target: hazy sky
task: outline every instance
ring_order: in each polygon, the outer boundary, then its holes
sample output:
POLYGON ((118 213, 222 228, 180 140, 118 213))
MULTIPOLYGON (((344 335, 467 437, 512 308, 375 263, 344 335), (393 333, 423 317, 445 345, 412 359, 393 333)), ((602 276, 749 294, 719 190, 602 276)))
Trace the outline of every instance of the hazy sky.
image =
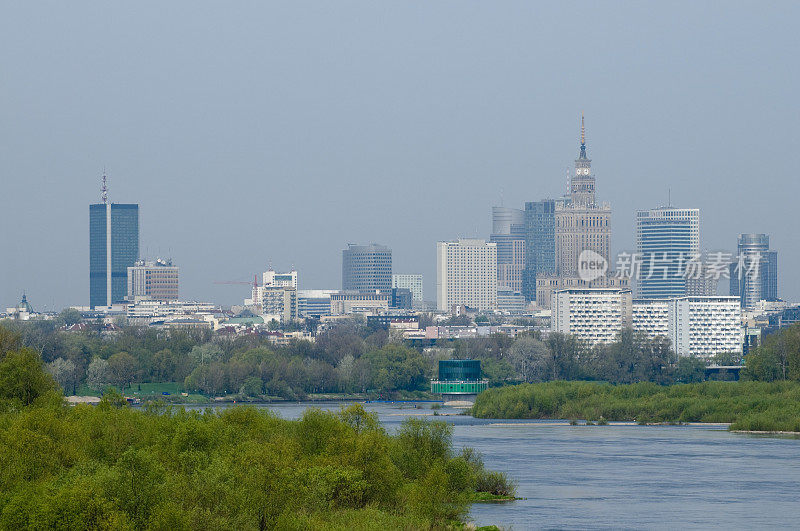
POLYGON ((181 297, 232 304, 249 295, 247 286, 217 285, 213 281, 249 280, 271 260, 277 270, 296 265, 302 288, 340 288, 341 250, 347 242, 387 244, 393 249, 395 273, 424 273, 427 299, 435 299, 435 241, 465 236, 489 237, 491 205, 523 206, 523 202, 561 194, 578 149, 578 115, 585 111, 588 149, 597 178, 598 198, 613 203, 613 251, 634 248, 634 210, 665 204, 670 187, 673 205, 701 208, 701 245, 709 250, 734 249, 738 232, 766 232, 779 253, 780 296, 800 300, 794 273, 800 266, 800 239, 797 235, 800 137, 799 3, 795 2, 409 2, 197 2, 5 2, 0 13, 0 308, 15 304, 25 289, 36 309, 88 303, 88 204, 99 200, 100 175, 107 168, 112 201, 140 203, 141 255, 171 257, 181 268, 181 297))

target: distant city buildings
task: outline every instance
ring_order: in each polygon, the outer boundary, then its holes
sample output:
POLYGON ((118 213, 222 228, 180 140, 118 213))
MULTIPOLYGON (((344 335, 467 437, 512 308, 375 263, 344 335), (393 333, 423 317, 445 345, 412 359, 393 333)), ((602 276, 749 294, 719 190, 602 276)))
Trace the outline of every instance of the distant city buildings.
POLYGON ((387 312, 391 304, 392 298, 391 290, 385 291, 354 291, 342 290, 344 291, 335 292, 330 295, 330 316, 336 316, 359 313, 375 313, 379 311, 387 312))
POLYGON ((630 289, 596 288, 586 288, 582 289, 566 289, 557 291, 552 294, 552 330, 573 336, 586 344, 592 345, 614 342, 623 328, 630 325, 632 293, 630 289))
POLYGON ((523 272, 525 261, 525 215, 522 210, 505 207, 492 207, 493 230, 489 240, 497 245, 497 282, 498 288, 507 288, 521 293, 523 285, 523 272))
POLYGON ((526 302, 525 298, 520 291, 515 291, 508 287, 499 286, 497 290, 497 309, 502 312, 512 314, 520 314, 524 312, 526 307, 526 302))
POLYGON ((610 261, 611 207, 607 204, 597 204, 595 194, 595 178, 591 171, 591 161, 586 153, 585 131, 581 117, 581 139, 579 157, 575 161, 575 169, 570 178, 570 202, 558 203, 555 210, 555 267, 557 275, 567 277, 579 276, 579 257, 586 251, 591 251, 603 259, 608 268, 610 261))
POLYGON ((460 239, 456 241, 441 241, 437 243, 437 308, 441 311, 450 311, 456 306, 465 306, 482 311, 497 309, 497 244, 479 239, 460 239))
POLYGON ((6 308, 6 315, 15 320, 26 321, 38 315, 40 315, 33 310, 27 299, 27 295, 23 293, 20 303, 13 307, 6 308))
POLYGON ((179 268, 173 265, 171 260, 158 260, 152 261, 137 260, 133 266, 127 268, 127 301, 132 302, 140 298, 148 298, 159 301, 179 300, 179 268))
POLYGON ((331 295, 338 292, 338 290, 298 290, 297 294, 298 308, 298 313, 301 318, 319 318, 331 315, 331 295))
POLYGON ((402 288, 409 289, 412 295, 412 301, 415 302, 420 303, 424 301, 423 281, 423 275, 419 274, 392 274, 392 288, 402 288))
POLYGON ((759 300, 774 301, 778 299, 777 278, 777 251, 769 250, 769 236, 765 234, 741 234, 738 238, 737 246, 738 252, 737 259, 730 267, 730 295, 739 297, 743 308, 750 309, 755 308, 759 300))
POLYGON ((588 280, 578 277, 568 277, 553 275, 541 275, 536 282, 536 305, 542 309, 552 309, 552 296, 556 291, 568 289, 593 289, 597 288, 614 289, 629 289, 629 278, 622 276, 609 276, 603 275, 594 279, 588 280))
POLYGON ((123 303, 127 294, 127 283, 128 267, 134 266, 139 254, 139 221, 137 204, 120 204, 108 202, 106 179, 103 175, 102 203, 89 205, 89 241, 90 245, 89 256, 90 307, 109 307, 113 304, 123 303))
MULTIPOLYGON (((700 230, 699 209, 689 209, 669 207, 662 207, 651 210, 638 210, 636 220, 636 258, 638 262, 638 275, 636 279, 636 292, 638 298, 663 298, 687 295, 687 265, 690 260, 697 260, 700 256, 700 230)), ((707 291, 708 285, 692 286, 693 291, 707 291)), ((706 271, 699 271, 698 275, 705 275, 706 271)))
POLYGON ((615 341, 623 328, 628 327, 646 334, 651 338, 662 336, 668 339, 674 351, 680 356, 696 356, 706 358, 723 353, 741 353, 743 336, 741 308, 737 297, 721 296, 632 299, 630 290, 596 288, 559 290, 553 294, 552 309, 552 330, 572 335, 589 346, 615 341))
POLYGON ((348 248, 342 251, 342 289, 348 291, 390 290, 392 286, 392 250, 388 247, 374 243, 369 245, 363 245, 348 244, 348 248))
POLYGON ((555 245, 555 212, 557 207, 561 208, 569 199, 562 198, 557 200, 549 199, 526 203, 524 212, 525 224, 525 253, 522 291, 527 301, 536 300, 536 286, 537 278, 542 275, 554 275, 556 270, 555 245))
POLYGON ((287 272, 277 272, 270 266, 262 275, 262 283, 253 282, 250 299, 245 299, 244 305, 263 317, 268 322, 274 320, 281 323, 285 323, 299 318, 300 310, 298 296, 298 272, 294 269, 287 272))
POLYGON ((633 300, 633 313, 632 324, 634 329, 645 333, 651 338, 663 336, 670 340, 671 347, 680 356, 696 356, 706 358, 723 353, 741 353, 743 336, 741 307, 737 298, 728 296, 686 296, 671 298, 637 299, 633 300))

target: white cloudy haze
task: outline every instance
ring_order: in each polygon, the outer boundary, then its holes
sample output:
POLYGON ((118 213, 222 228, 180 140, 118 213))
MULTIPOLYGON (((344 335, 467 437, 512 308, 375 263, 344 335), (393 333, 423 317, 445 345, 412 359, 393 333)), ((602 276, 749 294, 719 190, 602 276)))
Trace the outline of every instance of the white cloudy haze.
POLYGON ((613 251, 634 248, 634 210, 664 205, 670 188, 673 205, 700 208, 703 248, 734 250, 738 232, 767 232, 779 254, 779 295, 800 300, 794 272, 800 268, 800 238, 795 234, 800 183, 796 161, 800 148, 798 3, 792 2, 372 2, 6 2, 0 17, 0 309, 16 303, 24 289, 37 309, 88 303, 88 203, 98 202, 100 173, 107 167, 113 201, 140 203, 141 255, 172 257, 181 268, 181 297, 232 304, 247 296, 247 287, 213 284, 219 280, 248 280, 271 260, 278 269, 297 266, 302 288, 339 288, 342 248, 349 242, 388 244, 393 249, 395 273, 424 273, 428 299, 434 298, 435 241, 463 236, 489 236, 492 204, 516 205, 563 193, 566 171, 578 153, 578 113, 586 113, 588 149, 597 178, 598 199, 613 203, 613 251))

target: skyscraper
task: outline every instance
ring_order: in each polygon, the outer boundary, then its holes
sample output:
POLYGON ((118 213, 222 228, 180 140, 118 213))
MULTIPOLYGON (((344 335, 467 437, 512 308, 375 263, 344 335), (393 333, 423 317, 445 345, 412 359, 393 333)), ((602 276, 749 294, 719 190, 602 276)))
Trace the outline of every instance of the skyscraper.
POLYGON ((479 239, 462 239, 452 242, 437 242, 437 308, 442 311, 450 311, 453 306, 464 305, 479 310, 493 310, 497 308, 497 244, 479 239))
POLYGON ((740 297, 742 308, 752 309, 761 300, 777 300, 777 251, 769 251, 769 236, 765 234, 741 234, 738 238, 738 259, 732 264, 730 279, 730 294, 740 297))
POLYGON ((139 231, 138 204, 116 204, 109 202, 106 183, 106 176, 103 175, 102 203, 90 205, 89 212, 90 236, 90 262, 89 266, 90 286, 90 307, 107 306, 124 302, 127 292, 127 283, 128 267, 134 266, 138 258, 139 250, 139 231))
POLYGON ((363 246, 348 243, 348 248, 342 251, 342 290, 368 291, 375 290, 392 290, 392 252, 390 248, 375 243, 363 246))
POLYGON ((522 293, 527 301, 536 300, 536 278, 541 275, 551 275, 555 273, 555 214, 557 205, 563 205, 568 201, 565 197, 557 200, 549 199, 533 202, 526 202, 524 214, 525 220, 525 258, 524 263, 522 293))
POLYGON ((519 293, 522 289, 525 254, 525 215, 522 210, 505 207, 492 207, 493 230, 489 241, 497 243, 497 262, 498 288, 508 288, 519 293))
POLYGON ((669 207, 662 207, 650 210, 638 210, 636 221, 637 259, 640 263, 639 274, 637 281, 637 298, 656 298, 684 296, 687 292, 685 270, 689 261, 700 257, 699 230, 699 209, 685 209, 669 207))
POLYGON ((578 259, 583 251, 591 250, 603 258, 608 265, 610 256, 611 208, 609 204, 597 204, 595 194, 595 178, 591 171, 591 161, 588 157, 586 149, 585 130, 583 116, 581 116, 581 131, 579 156, 575 161, 575 169, 570 178, 570 201, 557 206, 555 213, 555 264, 556 274, 563 277, 572 277, 578 275, 578 259))

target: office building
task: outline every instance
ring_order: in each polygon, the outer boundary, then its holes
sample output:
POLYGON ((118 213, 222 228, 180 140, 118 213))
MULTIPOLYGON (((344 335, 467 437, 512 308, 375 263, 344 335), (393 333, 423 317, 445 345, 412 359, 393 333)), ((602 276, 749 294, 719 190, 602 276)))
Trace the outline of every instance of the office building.
POLYGON ((712 296, 717 294, 718 279, 708 275, 707 271, 700 275, 691 275, 686 277, 685 282, 686 288, 685 292, 686 296, 712 296))
POLYGON ((90 298, 90 308, 109 307, 113 304, 123 303, 127 294, 127 285, 128 267, 134 266, 139 254, 139 228, 138 205, 111 203, 108 198, 105 175, 103 175, 102 203, 89 205, 90 251, 89 264, 90 298))
POLYGON ((383 291, 374 290, 372 291, 344 291, 335 292, 330 295, 330 316, 337 316, 358 313, 367 314, 371 314, 388 311, 392 300, 391 290, 383 291))
POLYGON ((587 345, 615 342, 623 327, 630 326, 632 297, 631 290, 627 289, 601 288, 560 289, 552 294, 552 318, 551 327, 553 331, 571 335, 587 345))
POLYGON ((699 209, 686 209, 670 207, 662 207, 650 210, 638 210, 636 222, 636 254, 634 258, 638 265, 638 275, 636 279, 636 290, 638 298, 663 298, 683 296, 687 293, 686 276, 688 262, 700 256, 699 227, 699 209))
POLYGON ((329 316, 331 311, 331 294, 337 292, 337 290, 298 290, 297 294, 298 308, 298 313, 301 318, 314 318, 318 319, 324 316, 329 316))
POLYGON ((547 199, 535 202, 526 202, 524 214, 525 218, 525 253, 522 292, 528 302, 536 299, 536 278, 542 275, 551 275, 555 273, 555 212, 558 205, 562 206, 569 201, 563 198, 559 200, 547 199))
POLYGON ((581 117, 581 134, 579 155, 575 162, 574 172, 570 177, 570 202, 557 203, 555 213, 555 268, 557 276, 572 277, 578 276, 579 268, 579 258, 584 251, 592 251, 604 260, 607 266, 610 262, 611 208, 607 203, 597 204, 595 193, 595 178, 591 171, 591 160, 587 156, 583 117, 581 117))
POLYGON ((179 268, 173 265, 171 260, 158 259, 154 261, 137 260, 134 266, 127 268, 127 301, 132 302, 140 298, 148 298, 153 300, 162 301, 179 300, 179 268))
MULTIPOLYGON (((262 305, 265 295, 265 291, 268 289, 275 291, 275 288, 291 288, 297 291, 298 287, 298 272, 293 268, 288 272, 276 272, 271 266, 262 275, 262 282, 260 286, 255 279, 251 291, 251 298, 243 300, 246 307, 251 307, 258 313, 265 312, 262 305)), ((277 296, 273 293, 268 296, 273 299, 277 296)))
POLYGON ((423 275, 419 274, 392 274, 392 288, 402 288, 409 289, 412 294, 412 301, 415 302, 420 303, 424 301, 423 283, 423 275))
POLYGON ((348 244, 348 248, 342 251, 342 289, 359 291, 382 290, 390 290, 392 286, 392 252, 390 248, 373 243, 365 246, 348 244))
POLYGON ((749 309, 755 308, 759 300, 774 301, 778 299, 777 280, 777 252, 769 250, 769 236, 765 234, 740 234, 737 244, 738 254, 730 269, 730 295, 740 297, 742 308, 749 309))
POLYGON ((450 311, 457 306, 464 306, 481 311, 497 309, 497 244, 479 239, 460 239, 457 241, 437 242, 437 308, 441 311, 450 311))
POLYGON ((411 310, 413 301, 411 290, 407 288, 392 288, 390 291, 391 296, 390 301, 390 308, 397 309, 406 309, 411 310))
POLYGON ((523 283, 523 273, 525 258, 525 215, 522 210, 505 207, 492 207, 492 214, 493 228, 490 241, 497 245, 497 263, 498 287, 504 287, 516 291, 521 291, 523 283))
POLYGON ((520 291, 515 291, 508 287, 498 286, 497 293, 497 309, 500 311, 511 314, 519 314, 525 312, 526 304, 525 298, 520 291))

